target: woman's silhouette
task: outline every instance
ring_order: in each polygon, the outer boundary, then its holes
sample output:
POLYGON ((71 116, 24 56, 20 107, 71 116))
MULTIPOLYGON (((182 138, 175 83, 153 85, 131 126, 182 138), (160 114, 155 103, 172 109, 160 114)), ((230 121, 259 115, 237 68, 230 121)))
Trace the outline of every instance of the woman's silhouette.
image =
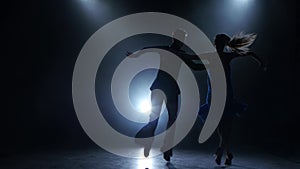
MULTIPOLYGON (((223 115, 221 120, 217 128, 217 132, 220 139, 219 146, 215 154, 216 156, 215 162, 220 166, 222 156, 224 151, 226 151, 226 158, 225 165, 231 165, 233 156, 229 148, 229 140, 232 128, 232 124, 234 117, 236 117, 242 112, 246 110, 246 104, 238 101, 234 96, 233 91, 231 75, 231 69, 230 64, 233 59, 238 57, 251 56, 262 66, 263 66, 261 59, 257 57, 255 53, 250 51, 249 47, 252 45, 256 38, 256 34, 245 34, 241 33, 230 37, 225 34, 219 34, 215 36, 214 43, 218 54, 221 60, 224 70, 226 79, 227 89, 227 94, 225 107, 223 115)), ((210 106, 211 95, 211 91, 209 79, 208 80, 208 90, 207 94, 206 103, 200 107, 199 115, 201 120, 205 120, 210 106)))

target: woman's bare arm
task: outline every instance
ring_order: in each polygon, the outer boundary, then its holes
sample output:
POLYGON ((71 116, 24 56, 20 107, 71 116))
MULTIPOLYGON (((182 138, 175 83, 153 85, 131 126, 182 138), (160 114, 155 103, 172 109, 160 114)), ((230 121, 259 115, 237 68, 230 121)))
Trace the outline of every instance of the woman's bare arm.
POLYGON ((251 51, 249 52, 247 52, 248 57, 249 56, 252 56, 253 58, 259 65, 261 67, 265 70, 266 70, 266 65, 264 61, 253 52, 251 51))

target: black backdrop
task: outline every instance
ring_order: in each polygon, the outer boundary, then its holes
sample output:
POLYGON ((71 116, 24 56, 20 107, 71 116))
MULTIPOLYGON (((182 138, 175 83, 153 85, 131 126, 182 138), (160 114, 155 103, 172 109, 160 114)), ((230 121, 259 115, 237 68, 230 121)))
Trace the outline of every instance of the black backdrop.
MULTIPOLYGON (((75 114, 72 101, 72 73, 76 59, 85 41, 98 29, 105 24, 119 17, 136 12, 153 11, 164 12, 174 14, 186 19, 198 26, 212 40, 215 34, 224 32, 232 34, 241 30, 258 33, 258 38, 252 48, 267 62, 269 69, 265 72, 259 70, 256 64, 248 59, 234 61, 233 66, 234 85, 236 93, 249 104, 249 110, 235 125, 235 138, 241 143, 276 149, 289 154, 299 152, 299 116, 298 105, 299 85, 298 78, 299 44, 297 26, 296 1, 256 1, 251 7, 256 9, 251 14, 251 9, 247 17, 240 19, 239 23, 231 24, 235 20, 234 15, 224 15, 225 1, 210 0, 171 2, 160 0, 131 1, 105 0, 85 8, 83 0, 64 1, 58 0, 51 0, 47 1, 15 1, 1 5, 1 37, 2 43, 1 48, 1 81, 2 85, 1 136, 0 150, 7 152, 27 151, 42 148, 58 148, 70 145, 89 145, 93 144, 82 130, 75 114), (91 13, 86 9, 90 9, 91 13)), ((199 131, 195 132, 190 139, 194 139, 199 131)), ((228 9, 225 13, 235 12, 228 9)))

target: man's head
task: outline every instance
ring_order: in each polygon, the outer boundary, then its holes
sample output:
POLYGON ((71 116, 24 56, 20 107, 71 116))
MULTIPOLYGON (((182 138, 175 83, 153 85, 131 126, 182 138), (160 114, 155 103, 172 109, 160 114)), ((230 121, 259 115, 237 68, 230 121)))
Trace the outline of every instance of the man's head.
POLYGON ((176 47, 177 48, 181 48, 183 46, 186 39, 187 35, 186 31, 180 28, 176 29, 172 34, 173 39, 172 40, 172 45, 176 47))

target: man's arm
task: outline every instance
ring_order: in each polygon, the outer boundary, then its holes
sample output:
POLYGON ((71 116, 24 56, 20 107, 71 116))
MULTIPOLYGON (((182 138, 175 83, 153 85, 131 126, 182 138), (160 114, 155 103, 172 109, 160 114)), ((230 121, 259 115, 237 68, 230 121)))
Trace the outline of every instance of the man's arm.
POLYGON ((192 69, 196 71, 199 71, 206 70, 205 65, 202 63, 195 63, 194 61, 186 59, 183 59, 184 62, 192 69))
POLYGON ((136 52, 131 52, 127 51, 126 56, 130 58, 136 58, 143 54, 148 52, 152 52, 154 48, 155 50, 156 48, 160 49, 164 49, 166 47, 162 46, 153 46, 149 47, 145 47, 140 50, 134 51, 136 52))
POLYGON ((205 64, 209 64, 209 63, 206 59, 202 59, 204 55, 202 56, 180 52, 178 55, 190 68, 196 71, 199 71, 206 70, 205 65, 205 64), (201 61, 200 59, 201 57, 201 61))
POLYGON ((206 70, 205 65, 209 64, 211 59, 216 56, 217 52, 208 52, 196 55, 194 54, 181 53, 180 51, 179 55, 182 60, 192 69, 197 71, 206 70))

